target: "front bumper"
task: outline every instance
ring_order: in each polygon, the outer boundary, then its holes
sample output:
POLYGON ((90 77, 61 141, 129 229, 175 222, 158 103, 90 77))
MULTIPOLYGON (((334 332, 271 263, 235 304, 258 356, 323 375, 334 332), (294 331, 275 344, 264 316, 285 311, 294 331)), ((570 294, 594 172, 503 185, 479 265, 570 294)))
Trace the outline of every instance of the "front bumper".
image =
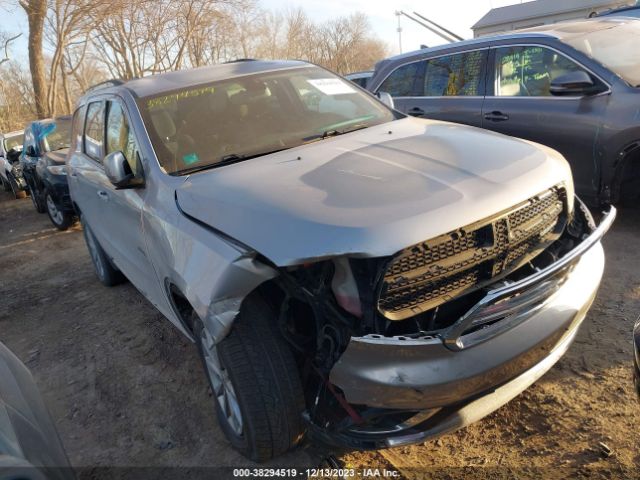
POLYGON ((374 408, 417 413, 416 418, 422 415, 423 421, 404 423, 384 432, 355 428, 335 433, 324 432, 325 439, 335 444, 359 448, 380 448, 423 441, 463 427, 489 414, 520 393, 544 374, 565 353, 575 336, 596 294, 604 268, 604 255, 600 240, 613 221, 616 211, 612 208, 593 232, 570 252, 548 267, 529 277, 489 293, 479 306, 489 308, 503 300, 507 294, 518 293, 514 298, 527 299, 527 293, 546 283, 561 271, 573 267, 552 294, 541 304, 525 304, 525 311, 519 311, 495 324, 466 336, 460 334, 476 312, 466 315, 441 337, 419 339, 373 336, 352 338, 347 348, 330 373, 330 381, 341 389, 349 403, 374 408))

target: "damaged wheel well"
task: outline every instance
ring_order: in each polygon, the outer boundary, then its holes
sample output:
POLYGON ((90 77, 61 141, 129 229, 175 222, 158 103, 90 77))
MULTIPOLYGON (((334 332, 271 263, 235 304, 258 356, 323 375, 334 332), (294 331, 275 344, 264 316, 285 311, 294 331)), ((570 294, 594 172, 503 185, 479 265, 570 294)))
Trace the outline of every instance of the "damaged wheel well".
POLYGON ((186 297, 176 285, 169 283, 167 283, 168 294, 171 305, 184 327, 193 338, 194 331, 194 327, 192 319, 192 315, 195 310, 186 297))
POLYGON ((630 144, 619 152, 620 158, 616 172, 611 199, 612 203, 637 199, 639 195, 640 187, 640 139, 630 144))

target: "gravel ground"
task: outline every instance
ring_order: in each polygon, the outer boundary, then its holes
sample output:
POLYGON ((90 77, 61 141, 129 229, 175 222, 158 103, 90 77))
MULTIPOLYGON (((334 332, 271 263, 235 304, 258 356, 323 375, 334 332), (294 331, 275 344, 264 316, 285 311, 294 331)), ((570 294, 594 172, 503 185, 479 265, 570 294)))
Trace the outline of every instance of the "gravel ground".
MULTIPOLYGON (((95 277, 79 226, 65 232, 55 231, 46 215, 36 214, 29 199, 17 200, 0 191, 0 339, 30 368, 50 410, 72 463, 86 479, 100 477, 100 466, 152 467, 253 466, 229 447, 216 423, 210 394, 194 347, 129 284, 105 289, 95 277)), ((504 407, 478 423, 431 443, 367 453, 351 452, 339 456, 349 467, 394 469, 407 478, 564 478, 570 474, 601 478, 640 478, 640 406, 634 395, 631 377, 631 328, 640 311, 640 210, 623 210, 605 241, 607 265, 601 290, 578 337, 566 356, 540 381, 504 407), (610 455, 603 454, 601 442, 610 447, 610 455)), ((313 465, 317 457, 308 449, 299 449, 269 466, 313 465)), ((166 478, 158 468, 157 478, 166 478)))

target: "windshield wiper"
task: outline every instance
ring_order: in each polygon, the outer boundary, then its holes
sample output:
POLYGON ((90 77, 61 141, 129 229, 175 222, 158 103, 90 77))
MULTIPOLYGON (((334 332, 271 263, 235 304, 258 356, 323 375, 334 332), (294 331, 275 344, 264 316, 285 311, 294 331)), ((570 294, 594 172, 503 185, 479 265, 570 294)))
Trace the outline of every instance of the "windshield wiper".
POLYGON ((194 173, 201 171, 229 165, 243 161, 267 155, 289 149, 290 147, 282 147, 274 150, 245 155, 233 153, 222 156, 217 162, 209 164, 197 166, 177 171, 174 175, 184 175, 194 173))
POLYGON ((308 143, 313 141, 322 140, 327 138, 336 136, 367 128, 371 125, 364 123, 358 123, 341 130, 336 130, 336 129, 324 131, 323 133, 310 136, 306 137, 302 139, 304 143, 308 143))

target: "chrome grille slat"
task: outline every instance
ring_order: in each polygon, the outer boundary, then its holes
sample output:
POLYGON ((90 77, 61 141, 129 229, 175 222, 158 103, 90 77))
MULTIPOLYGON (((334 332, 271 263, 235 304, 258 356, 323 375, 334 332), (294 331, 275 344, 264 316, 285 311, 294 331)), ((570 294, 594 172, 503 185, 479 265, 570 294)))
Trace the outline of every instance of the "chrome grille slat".
POLYGON ((495 216, 406 249, 395 255, 387 266, 382 283, 378 300, 378 310, 389 319, 400 320, 431 309, 461 294, 481 288, 492 281, 497 276, 503 276, 535 257, 560 235, 566 223, 566 196, 563 187, 554 187, 510 209, 495 216))

